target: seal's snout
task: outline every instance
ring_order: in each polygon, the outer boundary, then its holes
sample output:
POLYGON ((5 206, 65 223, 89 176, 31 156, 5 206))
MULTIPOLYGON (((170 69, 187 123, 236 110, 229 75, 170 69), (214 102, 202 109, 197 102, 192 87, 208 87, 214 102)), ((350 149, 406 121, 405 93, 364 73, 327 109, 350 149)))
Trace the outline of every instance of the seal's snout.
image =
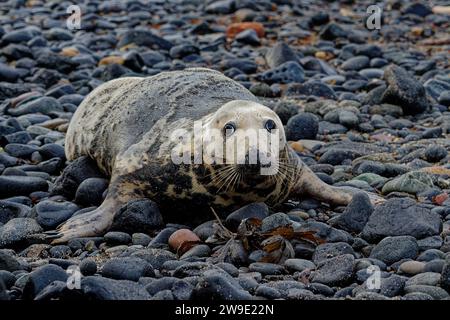
POLYGON ((247 152, 242 163, 237 164, 237 166, 240 172, 245 175, 252 175, 259 174, 262 168, 265 168, 270 166, 271 164, 269 159, 266 159, 262 153, 258 150, 253 150, 253 152, 251 151, 247 152))

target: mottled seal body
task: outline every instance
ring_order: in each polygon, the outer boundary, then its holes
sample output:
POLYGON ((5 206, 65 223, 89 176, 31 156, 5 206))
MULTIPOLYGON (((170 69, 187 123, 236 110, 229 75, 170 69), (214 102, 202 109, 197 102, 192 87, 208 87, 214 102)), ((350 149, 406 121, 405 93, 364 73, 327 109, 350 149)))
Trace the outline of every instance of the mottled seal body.
MULTIPOLYGON (((113 221, 115 212, 124 204, 133 199, 147 197, 157 202, 164 217, 179 222, 193 221, 204 212, 208 212, 211 219, 211 207, 220 212, 225 213, 251 202, 265 202, 270 205, 281 203, 289 197, 295 197, 307 193, 318 199, 337 204, 347 204, 352 198, 351 192, 327 185, 314 175, 287 144, 282 123, 272 110, 258 103, 257 98, 241 85, 216 71, 202 68, 195 68, 181 71, 165 72, 146 78, 131 77, 114 80, 101 85, 88 95, 75 112, 68 129, 65 148, 69 161, 81 156, 90 156, 111 179, 106 199, 96 210, 75 216, 59 227, 57 233, 50 233, 50 237, 56 237, 55 243, 64 242, 75 237, 99 235, 107 231, 113 221), (278 163, 280 168, 272 175, 262 175, 255 171, 255 165, 247 163, 230 165, 216 162, 220 155, 209 151, 202 154, 203 160, 213 159, 213 163, 187 164, 175 164, 171 154, 177 142, 172 140, 170 136, 176 129, 185 128, 188 136, 192 135, 195 121, 202 121, 204 140, 213 145, 219 143, 210 137, 218 130, 223 133, 224 139, 234 139, 248 153, 255 147, 246 140, 244 133, 246 129, 260 129, 270 137, 276 132, 280 146, 278 163)), ((257 169, 264 166, 258 157, 257 169)), ((268 150, 259 151, 261 155, 268 150)))

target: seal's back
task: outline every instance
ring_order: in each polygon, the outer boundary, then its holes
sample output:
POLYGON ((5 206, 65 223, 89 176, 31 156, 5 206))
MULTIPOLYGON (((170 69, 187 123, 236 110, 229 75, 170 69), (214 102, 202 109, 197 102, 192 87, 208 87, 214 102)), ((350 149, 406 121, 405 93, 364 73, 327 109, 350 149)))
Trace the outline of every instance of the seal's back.
POLYGON ((217 71, 204 68, 192 68, 179 71, 163 72, 157 75, 143 78, 135 77, 120 78, 103 84, 90 93, 83 101, 75 112, 68 129, 65 142, 65 148, 67 159, 72 160, 84 155, 92 157, 106 174, 111 174, 115 157, 126 150, 132 145, 140 141, 143 135, 153 130, 157 136, 159 130, 164 130, 164 125, 156 125, 171 123, 182 118, 186 118, 195 121, 217 110, 221 105, 232 100, 244 100, 257 101, 256 97, 243 86, 217 71))

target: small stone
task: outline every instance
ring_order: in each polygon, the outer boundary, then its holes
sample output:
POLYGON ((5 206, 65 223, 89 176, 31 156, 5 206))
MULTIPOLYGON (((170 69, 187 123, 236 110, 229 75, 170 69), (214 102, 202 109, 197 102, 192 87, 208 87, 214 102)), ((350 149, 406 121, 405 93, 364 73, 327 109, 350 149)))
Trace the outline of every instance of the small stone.
POLYGON ((38 177, 22 176, 0 176, 0 193, 4 197, 24 195, 28 196, 31 193, 37 191, 48 191, 48 183, 43 179, 38 177))
POLYGON ((76 192, 75 197, 75 202, 81 205, 86 207, 93 206, 99 206, 103 199, 103 193, 107 188, 109 183, 108 180, 101 178, 96 178, 92 177, 94 178, 89 178, 83 181, 79 186, 76 192))
POLYGON ((260 40, 257 33, 254 29, 248 29, 246 30, 245 30, 236 35, 235 40, 242 43, 251 45, 256 46, 260 45, 260 40))
POLYGON ((290 217, 284 213, 279 212, 274 214, 270 215, 262 220, 261 231, 264 232, 268 232, 276 229, 282 227, 286 227, 292 225, 292 221, 288 218, 290 217))
POLYGON ((417 195, 416 194, 423 191, 434 187, 433 182, 431 178, 427 173, 419 171, 411 171, 392 180, 387 182, 382 188, 382 192, 385 194, 392 192, 404 192, 417 195))
POLYGON ((21 266, 19 262, 14 256, 10 250, 2 249, 0 249, 0 270, 5 270, 11 272, 18 271, 16 270, 21 270, 21 266))
POLYGON ((370 255, 370 258, 378 259, 389 265, 394 263, 403 259, 415 259, 418 254, 418 247, 416 239, 410 236, 398 236, 394 237, 387 237, 382 240, 379 244, 375 246, 370 255))
POLYGON ((17 246, 21 245, 26 242, 29 236, 33 234, 41 233, 43 230, 35 220, 30 218, 15 218, 8 221, 4 226, 0 227, 0 248, 7 247, 17 246))
POLYGON ((443 289, 439 287, 434 286, 422 285, 411 285, 406 287, 405 287, 404 291, 406 294, 413 293, 422 293, 430 295, 432 297, 437 300, 445 299, 450 297, 449 293, 448 293, 443 289))
POLYGON ((56 180, 53 186, 50 190, 52 194, 60 194, 65 196, 68 198, 73 198, 78 187, 83 181, 89 178, 96 177, 103 177, 94 161, 88 157, 83 156, 78 158, 69 164, 64 170, 62 174, 56 180))
POLYGON ((353 255, 349 254, 345 254, 324 261, 317 266, 317 270, 312 274, 311 281, 324 284, 330 286, 343 286, 349 283, 353 277, 354 269, 354 259, 353 255))
POLYGON ((94 275, 97 271, 97 265, 93 259, 87 258, 81 261, 79 265, 80 271, 81 272, 83 276, 89 276, 94 275))
POLYGON ((129 234, 122 232, 113 231, 106 233, 104 236, 106 243, 110 245, 122 245, 122 244, 126 245, 130 243, 131 241, 131 237, 129 234))
POLYGON ((295 141, 303 139, 309 139, 314 140, 316 137, 318 132, 319 126, 318 120, 316 116, 310 113, 300 113, 290 118, 287 123, 286 130, 286 135, 287 139, 291 141, 295 141))
POLYGON ((426 99, 424 86, 419 82, 404 69, 395 65, 391 65, 385 69, 384 78, 388 84, 388 87, 384 93, 382 99, 385 102, 399 105, 402 107, 405 114, 416 114, 424 112, 428 109, 428 102, 426 99))
POLYGON ((45 200, 40 202, 34 207, 32 211, 36 216, 36 220, 43 228, 47 230, 55 228, 63 222, 69 219, 79 208, 78 206, 70 202, 66 201, 58 202, 49 200, 45 200))
POLYGON ((183 254, 191 248, 201 241, 199 237, 189 229, 180 229, 176 231, 175 231, 170 237, 168 242, 170 247, 177 252, 182 255, 183 254))
POLYGON ((177 259, 176 255, 171 252, 167 250, 162 249, 148 248, 149 249, 145 249, 137 251, 131 254, 132 257, 136 257, 141 258, 145 260, 149 263, 156 269, 161 269, 164 263, 170 261, 175 260, 177 259))
POLYGON ((355 56, 345 61, 341 66, 342 69, 347 71, 352 70, 360 70, 365 68, 369 66, 369 62, 370 60, 368 57, 364 56, 355 56))
POLYGON ((6 223, 10 220, 14 218, 20 218, 29 217, 31 213, 31 208, 27 205, 19 203, 13 202, 13 198, 9 198, 9 202, 8 200, 0 200, 0 223, 4 224, 6 223))
POLYGON ((151 237, 143 233, 133 233, 132 236, 132 241, 133 245, 141 245, 145 247, 148 246, 151 241, 151 237))
POLYGON ((299 60, 297 55, 286 43, 282 42, 278 42, 273 48, 270 48, 266 54, 265 58, 270 68, 275 68, 285 63, 286 62, 291 61, 298 62, 299 60))
POLYGON ((354 113, 350 111, 345 110, 341 110, 343 111, 339 112, 339 123, 349 128, 353 128, 358 126, 359 122, 358 116, 354 113))
POLYGON ((369 219, 374 210, 374 208, 371 203, 368 194, 360 192, 354 195, 351 201, 348 205, 344 211, 337 219, 333 220, 332 225, 339 228, 343 229, 349 232, 361 232, 369 219))
POLYGON ((154 230, 163 227, 163 220, 160 212, 155 202, 147 199, 136 199, 138 200, 133 200, 124 205, 115 216, 111 231, 120 231, 130 233, 138 232, 149 233, 154 230))
POLYGON ((345 254, 349 254, 353 255, 355 254, 353 248, 348 244, 344 242, 339 242, 335 243, 327 243, 317 246, 312 258, 313 262, 317 265, 326 260, 345 254))
POLYGON ((114 279, 125 280, 138 281, 142 277, 154 277, 155 275, 153 268, 148 262, 140 258, 134 257, 125 257, 123 258, 114 258, 106 262, 102 269, 102 276, 114 279))
POLYGON ((63 108, 60 104, 59 101, 52 97, 41 97, 22 104, 12 109, 8 109, 8 113, 14 116, 18 116, 26 114, 35 113, 49 114, 53 112, 64 112, 63 108))
POLYGON ((422 285, 437 286, 440 284, 441 280, 441 275, 440 273, 428 272, 423 272, 425 273, 420 273, 416 275, 411 278, 406 282, 406 286, 417 285, 422 285))
POLYGON ((436 145, 433 145, 426 148, 424 154, 425 160, 432 163, 438 162, 446 157, 448 153, 446 149, 444 147, 436 145))
POLYGON ((23 296, 28 299, 32 299, 42 291, 46 286, 50 284, 54 281, 61 281, 66 282, 68 275, 65 270, 58 266, 52 264, 48 264, 38 268, 30 273, 25 285, 24 289, 23 296))
POLYGON ((424 272, 425 263, 418 261, 407 261, 405 262, 404 262, 400 265, 399 270, 403 273, 410 275, 416 275, 420 273, 424 272))
POLYGON ((208 300, 249 300, 253 297, 240 286, 238 282, 231 278, 226 277, 220 274, 212 274, 203 277, 200 279, 193 292, 193 299, 208 300))
POLYGON ((249 265, 249 270, 252 272, 258 272, 262 274, 263 276, 268 275, 277 275, 284 274, 285 270, 283 266, 271 263, 256 262, 249 265))
POLYGON ((188 56, 194 54, 198 54, 200 50, 199 49, 199 48, 193 45, 189 44, 181 44, 172 47, 169 53, 172 58, 180 59, 186 56, 188 56))
POLYGON ((290 83, 300 83, 304 81, 304 71, 298 62, 292 61, 288 61, 276 67, 262 73, 257 76, 257 80, 270 84, 275 83, 285 84, 290 83))
POLYGON ((261 220, 267 217, 269 213, 269 209, 265 203, 252 203, 241 208, 235 211, 228 215, 225 221, 225 226, 231 230, 229 231, 236 231, 242 220, 251 218, 255 218, 261 220))
POLYGON ((148 300, 151 298, 150 294, 146 291, 144 286, 132 281, 124 280, 117 280, 101 277, 91 276, 81 278, 81 290, 85 296, 95 300, 148 300))
POLYGON ((376 241, 388 236, 392 236, 411 235, 416 238, 419 239, 440 234, 442 227, 442 222, 439 215, 431 212, 430 208, 421 204, 417 204, 414 200, 407 198, 394 198, 388 200, 384 203, 376 207, 363 230, 362 234, 363 238, 369 241, 376 241))
POLYGON ((330 22, 322 28, 319 34, 322 39, 327 40, 334 40, 337 38, 345 38, 348 36, 348 32, 343 28, 339 25, 333 22, 330 22))
POLYGON ((295 259, 288 259, 284 262, 284 266, 289 270, 293 272, 297 272, 295 271, 301 272, 305 270, 314 270, 316 267, 314 263, 308 260, 302 259, 297 259, 293 258, 295 259))
POLYGON ((331 99, 336 100, 337 98, 336 94, 332 87, 320 81, 312 80, 304 83, 293 83, 288 85, 284 95, 287 97, 309 96, 322 97, 320 98, 331 99))

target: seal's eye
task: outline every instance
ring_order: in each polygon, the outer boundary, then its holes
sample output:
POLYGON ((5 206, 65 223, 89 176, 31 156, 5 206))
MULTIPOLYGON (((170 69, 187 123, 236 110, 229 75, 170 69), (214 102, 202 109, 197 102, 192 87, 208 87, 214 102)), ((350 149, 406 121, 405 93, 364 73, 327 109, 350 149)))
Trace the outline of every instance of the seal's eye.
POLYGON ((265 124, 265 128, 270 132, 276 128, 276 125, 274 121, 270 119, 268 120, 267 120, 265 124))
POLYGON ((223 131, 224 129, 224 134, 225 136, 229 136, 233 134, 234 133, 236 129, 236 125, 232 122, 228 122, 230 123, 225 124, 224 128, 223 131))

